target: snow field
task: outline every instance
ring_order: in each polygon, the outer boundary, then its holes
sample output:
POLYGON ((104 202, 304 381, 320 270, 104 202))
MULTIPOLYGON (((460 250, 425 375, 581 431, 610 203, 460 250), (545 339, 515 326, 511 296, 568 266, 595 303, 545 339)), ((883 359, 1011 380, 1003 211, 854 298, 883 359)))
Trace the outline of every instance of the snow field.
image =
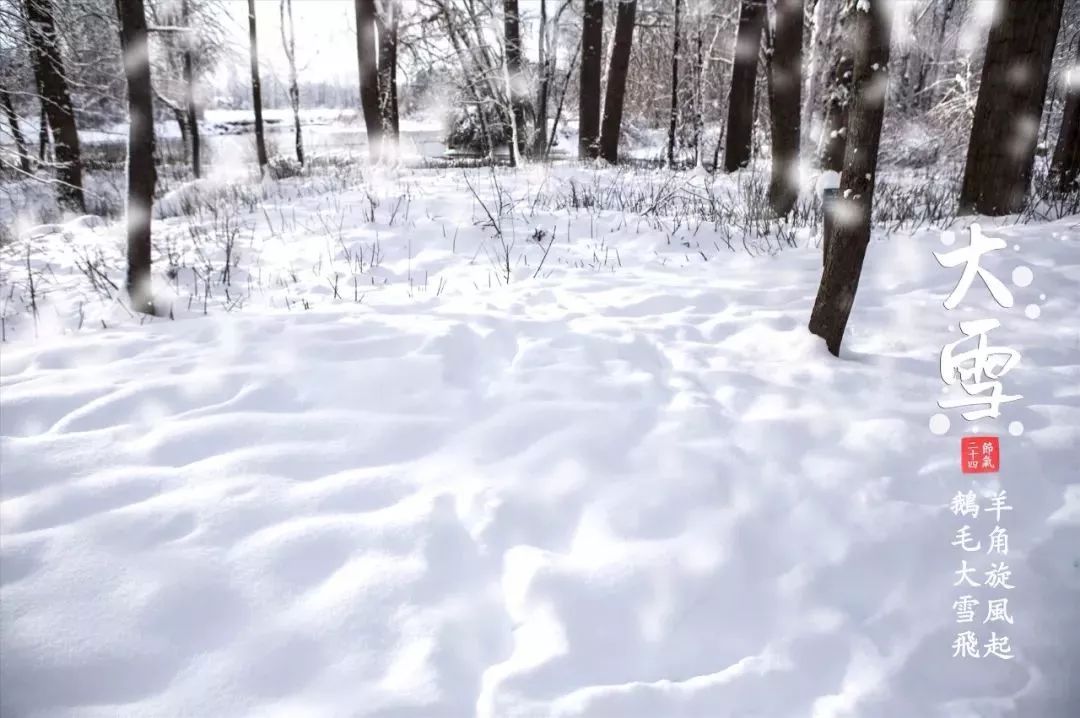
MULTIPOLYGON (((943 246, 936 231, 874 237, 840 361, 804 330, 820 276, 820 257, 807 230, 785 251, 729 251, 713 225, 600 211, 529 208, 529 195, 575 176, 525 177, 495 188, 481 172, 433 182, 387 172, 356 188, 290 194, 288 182, 256 190, 257 202, 238 217, 237 260, 225 285, 221 243, 193 235, 187 217, 163 217, 154 230, 181 255, 175 280, 162 277, 159 295, 181 320, 138 323, 89 285, 70 248, 101 248, 105 275, 118 279, 120 229, 81 221, 35 238, 46 295, 34 316, 11 310, 0 364, 3 480, 0 510, 3 712, 15 716, 123 716, 635 717, 1064 716, 1075 700, 1076 653, 1066 639, 1080 624, 1080 480, 1080 343, 1076 217, 1034 225, 986 225, 1021 249, 987 263, 999 278, 1029 266, 1035 279, 1005 314, 976 282, 965 308, 946 313, 941 304, 957 279, 932 259, 943 246), (949 498, 966 489, 1009 492, 1015 661, 952 659, 955 550, 949 498), (1023 422, 1023 434, 1003 440, 1003 473, 975 480, 960 476, 956 455, 962 420, 944 437, 927 427, 942 392, 937 353, 959 335, 949 326, 984 310, 1004 319, 994 338, 1024 353, 1006 384, 1025 399, 979 431, 1006 435, 1006 419, 1023 422), (212 277, 205 317, 193 281, 212 277)), ((6 290, 22 296, 20 253, 4 260, 6 290)), ((200 221, 215 238, 231 232, 205 208, 200 221)))

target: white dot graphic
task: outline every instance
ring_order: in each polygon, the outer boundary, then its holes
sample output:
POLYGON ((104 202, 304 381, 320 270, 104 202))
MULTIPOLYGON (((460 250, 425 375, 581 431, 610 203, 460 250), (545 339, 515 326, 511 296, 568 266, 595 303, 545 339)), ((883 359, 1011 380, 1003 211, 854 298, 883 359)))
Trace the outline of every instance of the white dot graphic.
POLYGON ((1013 246, 1014 251, 1020 251, 1020 247, 1018 244, 1013 246))
POLYGON ((929 427, 932 433, 936 435, 943 435, 950 429, 950 420, 945 414, 939 413, 931 416, 929 423, 929 427))
POLYGON ((1012 273, 1012 280, 1015 285, 1019 287, 1027 287, 1032 283, 1034 276, 1033 272, 1028 266, 1017 266, 1012 273))
POLYGON ((1039 306, 1035 304, 1028 304, 1025 309, 1025 316, 1030 319, 1036 319, 1041 315, 1041 310, 1039 306))
POLYGON ((949 246, 953 245, 955 241, 955 236, 953 232, 949 231, 946 231, 941 233, 941 241, 944 245, 949 246))
POLYGON ((1013 436, 1019 436, 1023 434, 1024 430, 1024 425, 1019 421, 1011 421, 1008 427, 1009 434, 1013 436))
POLYGON ((1040 294, 1039 297, 1040 301, 1045 301, 1046 299, 1046 294, 1042 293, 1044 294, 1040 294))

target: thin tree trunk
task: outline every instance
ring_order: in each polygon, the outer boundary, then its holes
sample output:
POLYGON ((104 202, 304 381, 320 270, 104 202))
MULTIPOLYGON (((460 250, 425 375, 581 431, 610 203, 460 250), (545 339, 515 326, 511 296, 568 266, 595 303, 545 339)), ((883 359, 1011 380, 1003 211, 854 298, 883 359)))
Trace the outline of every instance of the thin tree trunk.
POLYGON ((32 171, 30 161, 22 132, 19 124, 19 120, 14 108, 10 95, 6 89, 0 87, 0 102, 2 102, 4 112, 11 129, 22 171, 29 174, 32 171))
POLYGON ((598 142, 600 127, 600 112, 603 36, 604 5, 603 0, 584 0, 584 16, 582 36, 579 105, 579 159, 595 159, 599 154, 598 142))
POLYGON ((257 158, 261 173, 268 162, 265 141, 262 108, 262 98, 257 45, 257 36, 255 0, 248 0, 248 16, 250 51, 250 64, 252 88, 252 93, 255 121, 255 131, 257 158))
POLYGON ((831 236, 825 238, 829 250, 809 325, 812 333, 825 339, 829 351, 837 357, 857 290, 871 231, 871 214, 884 107, 887 94, 891 23, 890 0, 862 0, 853 20, 855 41, 853 96, 848 125, 849 134, 841 179, 837 215, 843 219, 832 224, 831 236))
POLYGON ((545 156, 547 132, 548 107, 551 77, 551 63, 548 50, 548 28, 547 5, 546 0, 540 0, 539 11, 538 46, 538 81, 535 120, 535 124, 532 139, 532 150, 533 156, 543 160, 545 156))
POLYGON ((152 94, 147 27, 143 0, 115 0, 120 24, 121 45, 124 53, 129 111, 129 124, 127 180, 127 266, 126 289, 133 307, 139 312, 154 314, 151 279, 151 229, 153 197, 156 181, 152 94))
POLYGON ((503 0, 504 38, 505 49, 504 54, 504 71, 506 75, 508 100, 510 104, 511 127, 512 131, 510 156, 512 166, 516 166, 525 147, 525 105, 521 95, 520 87, 522 83, 522 50, 518 4, 518 0, 503 0))
POLYGON ((193 174, 196 179, 201 177, 201 161, 200 140, 193 74, 192 42, 189 11, 189 0, 183 0, 182 9, 183 22, 188 31, 184 34, 183 77, 185 84, 186 113, 187 117, 186 122, 187 128, 190 134, 190 146, 193 174))
POLYGON ((359 69, 360 100, 366 128, 370 158, 377 162, 381 155, 382 139, 382 120, 379 104, 380 97, 376 39, 376 13, 375 0, 355 0, 357 32, 357 46, 359 69))
POLYGON ((776 216, 785 216, 791 211, 798 197, 798 162, 799 158, 802 67, 803 0, 777 0, 775 29, 768 69, 768 81, 772 143, 772 168, 768 196, 770 205, 776 216))
POLYGON ((545 157, 549 155, 556 138, 558 125, 560 120, 571 78, 577 63, 581 42, 581 38, 579 38, 578 46, 572 55, 570 65, 565 75, 556 110, 552 123, 552 126, 545 150, 545 157))
POLYGON ((291 107, 294 119, 294 144, 297 161, 302 168, 305 162, 302 131, 299 114, 300 108, 300 94, 298 84, 298 77, 295 56, 295 27, 292 9, 292 0, 281 0, 280 9, 282 42, 288 64, 289 78, 289 85, 288 89, 291 107))
POLYGON ((86 211, 82 180, 81 150, 74 111, 58 42, 51 0, 26 0, 27 17, 37 84, 49 126, 52 130, 55 159, 57 164, 58 196, 61 203, 82 212, 86 211))
POLYGON ((678 82, 679 78, 678 65, 681 38, 680 17, 681 4, 680 0, 675 0, 674 5, 673 28, 673 45, 671 61, 671 100, 669 118, 667 149, 667 167, 673 167, 676 144, 676 136, 678 113, 678 82))
POLYGON ((399 138, 399 127, 397 81, 398 34, 400 7, 397 0, 385 0, 383 13, 376 14, 379 46, 378 57, 378 65, 380 100, 380 116, 384 140, 384 150, 388 144, 392 147, 395 157, 399 138))
POLYGON ((766 8, 765 0, 741 0, 739 21, 729 98, 724 165, 725 172, 733 172, 747 165, 751 157, 755 89, 758 59, 766 8))
POLYGON ((959 204, 961 213, 977 213, 995 216, 1017 213, 1022 207, 1031 181, 1037 137, 1064 0, 1003 0, 990 30, 968 150, 959 204))
POLYGON ((613 164, 618 162, 618 148, 625 97, 625 90, 632 49, 632 45, 636 14, 637 0, 623 0, 618 3, 615 29, 609 67, 600 142, 600 157, 613 164))
POLYGON ((1075 186, 1080 175, 1080 56, 1075 66, 1065 74, 1065 102, 1060 129, 1051 163, 1051 175, 1061 192, 1080 189, 1075 186))
POLYGON ((847 124, 853 81, 854 49, 852 42, 855 6, 853 0, 844 0, 838 17, 837 46, 827 82, 824 118, 819 147, 819 165, 824 170, 838 172, 842 170, 845 155, 847 124))

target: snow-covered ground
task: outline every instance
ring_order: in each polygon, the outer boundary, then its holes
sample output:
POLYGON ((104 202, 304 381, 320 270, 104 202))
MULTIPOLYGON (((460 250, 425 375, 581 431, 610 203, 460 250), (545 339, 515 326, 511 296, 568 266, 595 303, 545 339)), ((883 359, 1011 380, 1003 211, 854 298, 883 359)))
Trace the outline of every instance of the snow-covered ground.
MULTIPOLYGON (((5 341, 0 356, 0 617, 0 711, 5 716, 272 716, 706 718, 1065 718, 1078 703, 1080 612, 1080 218, 1029 224, 986 220, 983 231, 1009 243, 982 264, 1012 287, 1017 304, 1001 310, 977 279, 963 307, 948 312, 941 305, 960 275, 936 264, 942 234, 930 228, 875 233, 840 360, 805 330, 820 274, 821 255, 810 227, 763 239, 698 212, 734 187, 698 174, 634 173, 566 167, 508 173, 343 168, 316 177, 248 185, 217 179, 179 189, 161 201, 155 229, 158 307, 176 318, 138 322, 118 301, 123 274, 121 227, 81 218, 53 227, 18 226, 18 240, 1 249, 5 341), (953 659, 955 573, 964 557, 985 571, 992 516, 962 519, 948 511, 953 495, 970 489, 983 499, 1007 490, 1012 625, 1005 626, 1016 658, 953 659), (1024 395, 996 421, 954 422, 944 436, 928 428, 943 387, 937 360, 961 321, 988 315, 1002 320, 990 339, 1023 352, 1021 364, 1004 378, 1006 393, 1024 395), (959 436, 973 431, 1002 435, 1002 472, 973 479, 959 473, 959 436), (971 523, 985 551, 967 555, 950 543, 961 523, 971 523)), ((961 220, 952 249, 968 241, 961 220)))

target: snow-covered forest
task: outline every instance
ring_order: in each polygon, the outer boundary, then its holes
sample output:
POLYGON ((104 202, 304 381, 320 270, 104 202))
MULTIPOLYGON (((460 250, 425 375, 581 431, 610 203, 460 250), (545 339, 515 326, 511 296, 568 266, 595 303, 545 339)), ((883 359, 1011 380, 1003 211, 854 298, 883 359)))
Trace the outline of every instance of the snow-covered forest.
POLYGON ((0 714, 10 718, 143 716, 457 718, 1067 718, 1080 704, 1080 158, 1080 1, 1054 0, 0 0, 0 714))

